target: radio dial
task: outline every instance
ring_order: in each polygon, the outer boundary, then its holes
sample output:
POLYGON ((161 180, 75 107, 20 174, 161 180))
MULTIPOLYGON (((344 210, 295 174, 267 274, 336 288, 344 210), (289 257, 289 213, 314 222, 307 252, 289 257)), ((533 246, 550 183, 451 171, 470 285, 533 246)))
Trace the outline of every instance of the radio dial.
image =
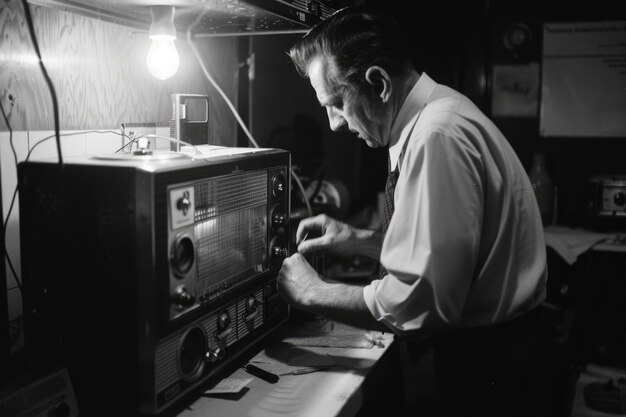
POLYGON ((614 196, 613 201, 614 199, 614 203, 618 206, 624 206, 626 203, 626 194, 625 194, 621 192, 617 192, 614 196))

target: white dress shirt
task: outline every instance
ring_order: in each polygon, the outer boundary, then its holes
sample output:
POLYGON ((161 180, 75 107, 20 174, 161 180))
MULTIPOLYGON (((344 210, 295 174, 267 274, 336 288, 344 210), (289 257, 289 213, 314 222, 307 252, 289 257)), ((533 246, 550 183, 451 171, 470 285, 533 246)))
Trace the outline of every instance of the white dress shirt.
POLYGON ((394 196, 395 209, 382 245, 381 262, 389 274, 365 287, 363 293, 366 304, 374 317, 385 324, 396 334, 425 336, 451 327, 485 326, 505 321, 534 309, 545 299, 547 272, 543 227, 531 184, 522 165, 507 140, 493 123, 465 96, 447 87, 436 83, 424 73, 406 99, 392 126, 389 149, 392 170, 399 165, 399 175, 394 196))

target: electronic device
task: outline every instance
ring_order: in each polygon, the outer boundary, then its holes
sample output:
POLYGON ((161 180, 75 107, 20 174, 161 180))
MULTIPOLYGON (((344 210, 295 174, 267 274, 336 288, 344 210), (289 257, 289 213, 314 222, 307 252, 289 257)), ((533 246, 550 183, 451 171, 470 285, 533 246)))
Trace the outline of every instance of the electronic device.
POLYGON ((595 230, 612 233, 626 230, 626 175, 593 175, 588 179, 584 189, 584 215, 585 227, 595 230))
POLYGON ((626 216, 626 175, 614 175, 608 176, 598 175, 590 178, 587 189, 587 208, 589 213, 596 216, 626 216))
POLYGON ((54 160, 21 162, 18 167, 25 322, 25 342, 34 362, 55 362, 67 368, 74 384, 79 405, 85 416, 117 415, 125 410, 157 415, 185 401, 202 383, 216 378, 289 318, 289 308, 276 291, 275 278, 284 258, 289 254, 290 182, 290 152, 276 149, 218 148, 198 157, 169 151, 150 155, 112 155, 65 158, 63 168, 54 160))
POLYGON ((0 396, 0 415, 10 417, 43 417, 50 416, 79 417, 79 409, 69 375, 66 369, 59 369, 27 382, 0 396))
MULTIPOLYGON (((191 94, 172 94, 172 116, 170 122, 170 137, 193 145, 200 145, 209 144, 209 99, 207 95, 191 94)), ((170 150, 176 151, 180 150, 180 142, 171 142, 170 150)))

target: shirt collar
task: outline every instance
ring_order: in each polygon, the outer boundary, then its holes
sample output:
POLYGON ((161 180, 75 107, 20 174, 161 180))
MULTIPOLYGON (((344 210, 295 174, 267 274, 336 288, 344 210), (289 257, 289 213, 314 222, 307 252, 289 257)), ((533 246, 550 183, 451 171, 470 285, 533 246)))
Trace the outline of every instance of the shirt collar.
POLYGON ((389 154, 392 172, 396 168, 405 144, 422 110, 426 104, 437 84, 426 73, 422 73, 420 77, 406 98, 392 125, 389 146, 389 154))

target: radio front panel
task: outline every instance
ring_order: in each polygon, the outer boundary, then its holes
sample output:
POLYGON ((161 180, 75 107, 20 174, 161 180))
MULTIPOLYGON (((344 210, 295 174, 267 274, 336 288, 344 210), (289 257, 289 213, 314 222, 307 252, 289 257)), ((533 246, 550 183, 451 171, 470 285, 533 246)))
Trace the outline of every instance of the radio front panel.
POLYGON ((176 184, 168 187, 169 205, 170 209, 168 243, 170 250, 170 291, 173 301, 170 308, 169 319, 173 320, 202 305, 213 301, 268 270, 268 170, 259 170, 250 172, 226 175, 185 184, 176 184))

